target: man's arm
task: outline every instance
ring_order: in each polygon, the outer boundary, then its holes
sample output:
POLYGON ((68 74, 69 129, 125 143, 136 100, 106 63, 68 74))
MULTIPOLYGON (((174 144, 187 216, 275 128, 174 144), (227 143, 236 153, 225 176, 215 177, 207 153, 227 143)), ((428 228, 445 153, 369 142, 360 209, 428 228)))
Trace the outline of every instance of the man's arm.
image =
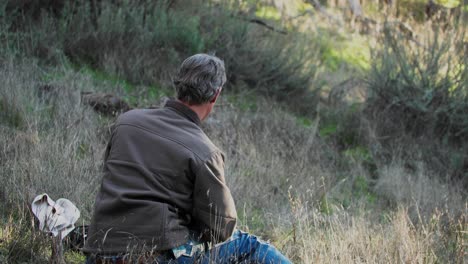
POLYGON ((230 191, 225 182, 224 171, 224 156, 219 152, 215 152, 205 163, 200 165, 196 173, 195 177, 193 202, 194 208, 192 213, 195 221, 200 224, 201 232, 206 235, 206 231, 209 231, 209 241, 216 243, 227 240, 232 234, 235 228, 237 219, 237 215, 234 202, 230 191), (202 230, 206 227, 208 230, 202 230))

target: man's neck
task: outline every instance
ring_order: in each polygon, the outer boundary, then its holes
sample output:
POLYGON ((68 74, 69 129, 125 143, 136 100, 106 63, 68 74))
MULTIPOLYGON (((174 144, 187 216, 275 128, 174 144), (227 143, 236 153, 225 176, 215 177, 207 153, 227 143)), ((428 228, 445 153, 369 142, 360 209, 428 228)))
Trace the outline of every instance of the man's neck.
POLYGON ((204 104, 200 105, 192 105, 177 99, 177 101, 183 104, 188 107, 197 114, 200 120, 202 121, 208 116, 209 112, 209 107, 206 107, 208 106, 204 104))

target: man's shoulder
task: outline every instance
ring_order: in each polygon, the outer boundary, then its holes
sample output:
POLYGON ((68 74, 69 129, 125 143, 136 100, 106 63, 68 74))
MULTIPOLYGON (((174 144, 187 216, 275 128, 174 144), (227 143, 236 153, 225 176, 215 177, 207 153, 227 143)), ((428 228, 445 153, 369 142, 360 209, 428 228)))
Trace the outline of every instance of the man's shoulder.
POLYGON ((184 144, 187 148, 202 160, 205 161, 209 159, 216 153, 220 152, 219 148, 212 142, 210 138, 206 135, 202 129, 197 126, 193 130, 185 131, 172 135, 178 140, 184 144))
POLYGON ((131 110, 126 112, 119 115, 116 121, 116 124, 125 123, 132 123, 141 119, 144 119, 148 117, 148 115, 154 114, 161 111, 161 109, 133 109, 131 110))
POLYGON ((151 137, 157 137, 164 138, 184 147, 201 159, 204 160, 210 159, 215 153, 221 153, 219 149, 210 139, 198 125, 178 115, 173 111, 167 108, 161 108, 157 109, 135 109, 122 114, 118 118, 116 122, 116 127, 123 125, 137 127, 137 129, 142 129, 150 134, 148 140, 151 140, 151 137))

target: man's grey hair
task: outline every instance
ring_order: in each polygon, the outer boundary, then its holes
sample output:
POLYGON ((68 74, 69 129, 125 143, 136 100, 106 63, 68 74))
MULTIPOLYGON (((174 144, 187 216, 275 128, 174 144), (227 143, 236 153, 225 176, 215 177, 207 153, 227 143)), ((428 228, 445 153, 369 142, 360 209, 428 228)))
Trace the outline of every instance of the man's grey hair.
POLYGON ((174 83, 178 99, 189 104, 199 105, 209 102, 213 99, 217 92, 226 83, 226 77, 224 63, 222 60, 215 56, 206 54, 196 54, 184 60, 179 69, 174 79, 173 83, 174 83))

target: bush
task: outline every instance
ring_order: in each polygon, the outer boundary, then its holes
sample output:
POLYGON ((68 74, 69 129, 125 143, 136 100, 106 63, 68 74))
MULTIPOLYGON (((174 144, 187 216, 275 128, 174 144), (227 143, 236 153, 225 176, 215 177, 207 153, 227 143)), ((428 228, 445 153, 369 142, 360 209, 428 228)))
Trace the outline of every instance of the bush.
POLYGON ((232 87, 240 91, 244 90, 253 91, 280 102, 289 104, 288 108, 303 114, 314 112, 316 107, 318 97, 316 95, 319 87, 312 88, 312 82, 315 78, 316 70, 318 63, 318 53, 317 42, 314 42, 311 35, 302 35, 296 32, 290 32, 283 34, 260 27, 256 24, 247 22, 240 15, 222 13, 211 10, 203 19, 205 28, 214 25, 215 31, 205 32, 205 36, 211 38, 211 41, 207 41, 207 49, 211 50, 224 59, 228 70, 228 79, 232 87))
POLYGON ((0 31, 0 36, 6 44, 1 53, 12 53, 38 57, 49 63, 62 63, 69 60, 76 65, 88 65, 110 74, 118 76, 134 84, 171 86, 171 77, 182 60, 192 54, 202 52, 211 52, 224 59, 227 67, 230 87, 261 93, 281 102, 290 103, 289 108, 305 113, 315 110, 315 96, 310 90, 315 73, 316 56, 309 37, 290 32, 286 36, 250 22, 247 15, 238 13, 239 7, 220 4, 215 6, 205 3, 193 3, 181 5, 170 5, 171 1, 102 1, 92 4, 87 1, 66 1, 60 9, 43 8, 38 16, 27 15, 31 13, 12 12, 4 18, 4 25, 0 31))
POLYGON ((443 180, 449 179, 459 182, 468 187, 465 172, 468 165, 467 145, 468 141, 468 120, 466 116, 468 109, 468 52, 463 41, 465 37, 465 29, 463 28, 449 32, 441 32, 437 30, 426 44, 416 43, 412 40, 404 39, 390 28, 386 28, 382 41, 383 48, 373 54, 373 65, 368 78, 369 94, 366 103, 365 116, 370 120, 376 131, 375 138, 391 154, 391 149, 399 145, 404 145, 402 154, 407 161, 407 166, 412 167, 414 149, 419 149, 420 159, 426 162, 428 169, 440 175, 443 180))
POLYGON ((372 69, 369 75, 369 96, 367 100, 367 110, 371 118, 380 124, 380 133, 394 136, 405 132, 417 138, 424 136, 456 143, 468 141, 468 120, 466 116, 468 109, 468 70, 466 66, 468 61, 468 50, 463 46, 464 32, 452 32, 448 33, 436 32, 434 37, 426 45, 416 44, 403 38, 395 31, 387 27, 384 32, 383 43, 383 48, 374 54, 372 69))

